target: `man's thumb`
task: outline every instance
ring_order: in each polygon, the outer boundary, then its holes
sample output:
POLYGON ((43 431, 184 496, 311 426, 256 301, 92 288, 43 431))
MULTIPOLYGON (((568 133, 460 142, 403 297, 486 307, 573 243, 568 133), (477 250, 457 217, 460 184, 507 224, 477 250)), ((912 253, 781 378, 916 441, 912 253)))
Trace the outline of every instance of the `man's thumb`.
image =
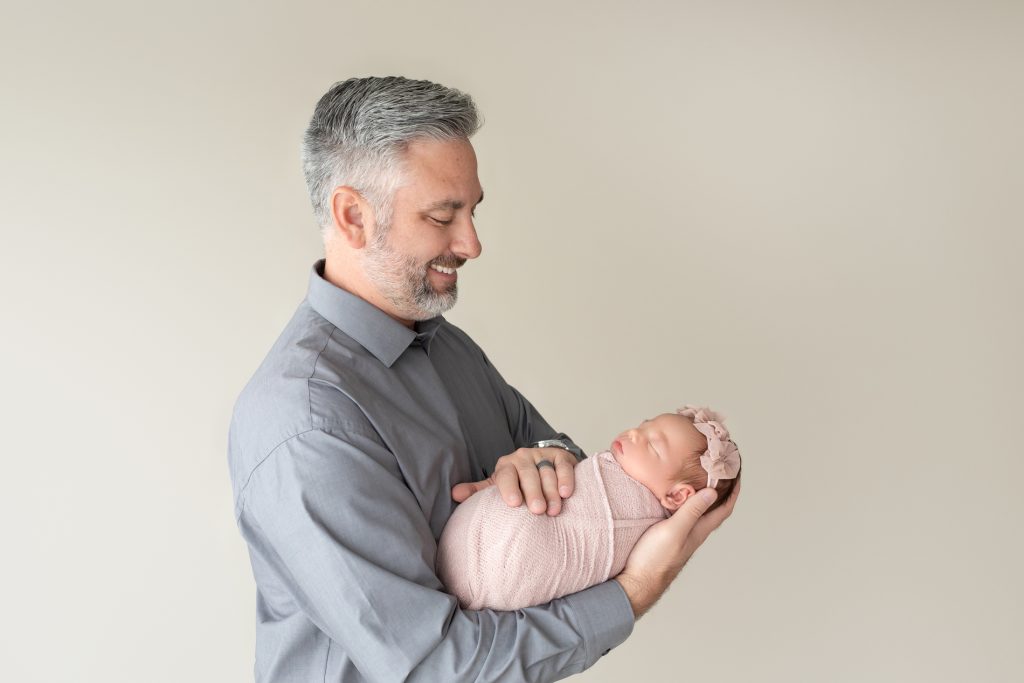
POLYGON ((702 513, 708 509, 717 499, 718 495, 716 490, 711 488, 703 488, 698 494, 698 496, 704 504, 701 511, 702 513))
POLYGON ((694 522, 701 517, 716 500, 718 496, 716 491, 711 488, 704 488, 686 500, 683 505, 677 512, 677 514, 685 512, 685 517, 694 522))
POLYGON ((485 488, 491 484, 490 479, 477 482, 468 482, 457 484, 452 488, 452 497, 454 501, 459 503, 463 502, 476 492, 485 488))

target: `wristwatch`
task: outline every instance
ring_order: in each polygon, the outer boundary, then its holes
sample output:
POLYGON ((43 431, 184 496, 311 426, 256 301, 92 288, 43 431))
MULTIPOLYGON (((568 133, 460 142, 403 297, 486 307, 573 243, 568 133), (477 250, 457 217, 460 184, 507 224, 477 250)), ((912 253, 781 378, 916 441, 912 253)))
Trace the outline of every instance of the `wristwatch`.
POLYGON ((580 448, 570 443, 560 439, 548 439, 535 442, 530 447, 537 448, 554 447, 563 449, 573 454, 578 461, 585 459, 586 456, 580 448))

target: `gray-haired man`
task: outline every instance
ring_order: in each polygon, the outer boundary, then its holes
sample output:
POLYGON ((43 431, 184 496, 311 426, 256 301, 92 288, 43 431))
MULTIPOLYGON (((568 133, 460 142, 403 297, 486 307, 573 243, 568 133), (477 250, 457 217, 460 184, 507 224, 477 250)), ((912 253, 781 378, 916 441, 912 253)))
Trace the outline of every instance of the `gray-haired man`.
POLYGON ((454 504, 484 486, 496 484, 509 505, 527 504, 533 513, 556 515, 572 490, 577 448, 566 435, 555 432, 524 397, 506 383, 471 339, 440 316, 455 303, 458 268, 481 252, 472 214, 483 197, 470 138, 479 125, 476 110, 468 95, 433 83, 396 78, 365 78, 337 83, 319 102, 305 137, 304 165, 311 198, 324 235, 325 259, 314 266, 307 296, 237 401, 230 431, 229 456, 237 520, 248 546, 258 591, 256 677, 260 681, 426 681, 555 680, 583 670, 629 635, 634 620, 662 594, 691 553, 731 511, 732 501, 697 521, 710 502, 699 498, 645 536, 617 579, 545 605, 514 613, 462 611, 433 574, 437 540, 454 504))

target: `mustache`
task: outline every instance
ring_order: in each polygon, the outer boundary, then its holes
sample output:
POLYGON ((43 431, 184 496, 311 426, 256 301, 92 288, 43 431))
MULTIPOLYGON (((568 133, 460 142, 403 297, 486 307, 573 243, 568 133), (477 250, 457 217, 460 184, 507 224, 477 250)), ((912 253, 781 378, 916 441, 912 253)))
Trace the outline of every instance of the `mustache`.
POLYGON ((448 255, 437 258, 431 261, 429 265, 436 265, 447 268, 459 268, 466 263, 467 259, 458 257, 453 255, 448 255))

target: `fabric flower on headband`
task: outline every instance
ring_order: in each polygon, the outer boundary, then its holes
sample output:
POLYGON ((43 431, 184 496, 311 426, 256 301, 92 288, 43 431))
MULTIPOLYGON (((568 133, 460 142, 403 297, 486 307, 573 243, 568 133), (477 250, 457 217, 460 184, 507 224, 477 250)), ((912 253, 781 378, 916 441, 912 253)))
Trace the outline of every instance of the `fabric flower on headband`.
POLYGON ((740 470, 741 462, 738 446, 731 440, 728 430, 723 424, 724 418, 709 408, 687 405, 681 409, 677 409, 677 413, 692 420, 696 429, 707 438, 708 449, 700 457, 700 464, 708 473, 707 487, 714 488, 719 480, 735 479, 740 470))

